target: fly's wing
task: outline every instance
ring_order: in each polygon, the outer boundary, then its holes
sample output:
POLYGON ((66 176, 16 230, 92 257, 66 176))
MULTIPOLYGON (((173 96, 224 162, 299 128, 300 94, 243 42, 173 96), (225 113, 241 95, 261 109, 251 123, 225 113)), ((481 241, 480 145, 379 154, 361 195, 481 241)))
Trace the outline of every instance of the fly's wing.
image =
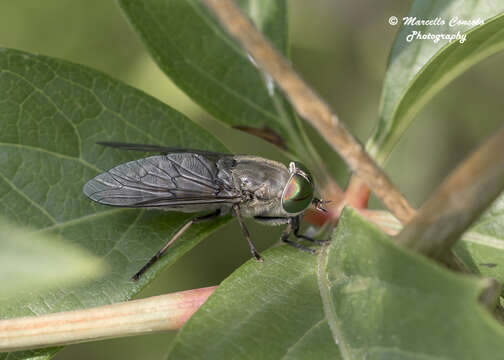
MULTIPOLYGON (((85 195, 99 203, 109 205, 127 207, 161 207, 182 210, 192 208, 192 211, 198 211, 197 206, 205 204, 234 203, 239 201, 238 194, 228 184, 218 177, 219 171, 214 160, 200 154, 190 153, 173 153, 169 154, 153 156, 125 163, 97 176, 86 183, 83 190, 85 195)), ((200 210, 205 210, 204 205, 200 210)))
POLYGON ((116 148, 124 150, 128 150, 150 152, 157 152, 162 154, 181 153, 191 153, 198 154, 202 155, 208 159, 213 161, 217 161, 220 158, 229 156, 229 154, 208 151, 183 148, 168 147, 156 145, 144 144, 129 143, 119 142, 97 142, 97 144, 108 147, 116 148))

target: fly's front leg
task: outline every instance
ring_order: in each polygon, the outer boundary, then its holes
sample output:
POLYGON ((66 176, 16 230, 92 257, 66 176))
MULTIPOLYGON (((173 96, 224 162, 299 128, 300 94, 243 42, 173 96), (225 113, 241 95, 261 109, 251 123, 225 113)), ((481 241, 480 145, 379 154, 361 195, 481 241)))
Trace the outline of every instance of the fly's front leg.
MULTIPOLYGON (((313 249, 311 249, 291 240, 289 240, 289 237, 293 230, 293 228, 296 233, 296 218, 290 218, 290 220, 281 237, 281 240, 286 243, 300 250, 311 253, 317 252, 313 249)), ((297 223, 297 227, 299 228, 299 220, 297 223)))
POLYGON ((180 237, 189 229, 189 227, 195 223, 206 220, 212 219, 220 215, 220 210, 215 211, 217 212, 212 213, 198 217, 192 219, 183 226, 163 247, 130 279, 135 283, 143 273, 160 258, 169 247, 180 237))
POLYGON ((300 216, 295 216, 297 217, 292 218, 293 227, 294 235, 298 238, 304 239, 317 244, 322 244, 326 242, 326 240, 320 240, 314 239, 305 235, 301 234, 299 234, 300 220, 300 216))
POLYGON ((236 214, 236 216, 241 227, 243 234, 245 237, 249 245, 251 252, 257 261, 262 262, 264 261, 256 249, 250 238, 250 235, 248 230, 245 225, 245 224, 241 215, 241 212, 238 205, 234 205, 233 208, 236 214))

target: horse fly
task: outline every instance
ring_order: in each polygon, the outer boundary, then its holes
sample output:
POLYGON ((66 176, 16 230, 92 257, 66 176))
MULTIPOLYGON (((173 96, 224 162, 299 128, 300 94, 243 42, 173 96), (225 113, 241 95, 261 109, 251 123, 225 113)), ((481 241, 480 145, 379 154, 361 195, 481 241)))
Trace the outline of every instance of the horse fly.
POLYGON ((314 253, 314 250, 289 239, 291 232, 297 237, 314 242, 320 242, 307 236, 299 234, 300 219, 311 203, 316 209, 324 211, 324 201, 314 197, 314 181, 307 168, 298 162, 290 162, 288 168, 281 163, 256 156, 246 155, 235 155, 196 150, 173 148, 149 145, 107 142, 101 142, 100 145, 123 149, 162 153, 156 155, 121 164, 97 176, 86 183, 83 189, 84 194, 97 203, 114 206, 137 208, 154 208, 164 210, 206 214, 194 218, 184 225, 131 279, 135 282, 192 224, 227 214, 236 216, 252 253, 257 261, 263 260, 253 244, 243 218, 250 217, 261 223, 269 225, 287 225, 281 237, 282 241, 303 251, 314 253))

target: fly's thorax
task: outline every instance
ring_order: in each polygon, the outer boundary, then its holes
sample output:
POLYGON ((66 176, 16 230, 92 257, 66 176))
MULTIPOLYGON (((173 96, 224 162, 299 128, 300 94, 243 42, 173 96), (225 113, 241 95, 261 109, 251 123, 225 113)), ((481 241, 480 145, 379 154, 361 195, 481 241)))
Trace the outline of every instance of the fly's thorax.
POLYGON ((283 164, 256 156, 242 155, 236 155, 225 160, 220 160, 217 164, 219 171, 219 178, 228 179, 233 190, 238 192, 240 197, 239 206, 243 216, 256 216, 286 218, 293 217, 303 213, 312 202, 314 193, 314 185, 313 180, 307 168, 298 162, 291 162, 288 168, 283 164))
POLYGON ((235 156, 236 164, 231 170, 232 175, 235 186, 242 191, 260 199, 268 200, 280 196, 289 177, 288 169, 282 164, 274 161, 254 156, 235 156))
POLYGON ((286 166, 278 162, 255 156, 238 155, 234 157, 235 162, 233 167, 229 169, 234 187, 240 191, 242 195, 242 201, 240 205, 245 216, 254 216, 272 211, 279 212, 281 196, 286 183, 289 178, 289 172, 286 166))

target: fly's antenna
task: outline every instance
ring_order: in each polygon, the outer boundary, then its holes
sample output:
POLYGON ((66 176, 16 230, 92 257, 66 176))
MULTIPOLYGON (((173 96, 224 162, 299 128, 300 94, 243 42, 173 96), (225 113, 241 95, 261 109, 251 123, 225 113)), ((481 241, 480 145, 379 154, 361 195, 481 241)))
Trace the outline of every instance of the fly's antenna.
POLYGON ((322 212, 326 213, 329 211, 323 206, 326 204, 331 202, 331 200, 322 200, 317 198, 313 198, 312 203, 315 207, 318 210, 322 212))

